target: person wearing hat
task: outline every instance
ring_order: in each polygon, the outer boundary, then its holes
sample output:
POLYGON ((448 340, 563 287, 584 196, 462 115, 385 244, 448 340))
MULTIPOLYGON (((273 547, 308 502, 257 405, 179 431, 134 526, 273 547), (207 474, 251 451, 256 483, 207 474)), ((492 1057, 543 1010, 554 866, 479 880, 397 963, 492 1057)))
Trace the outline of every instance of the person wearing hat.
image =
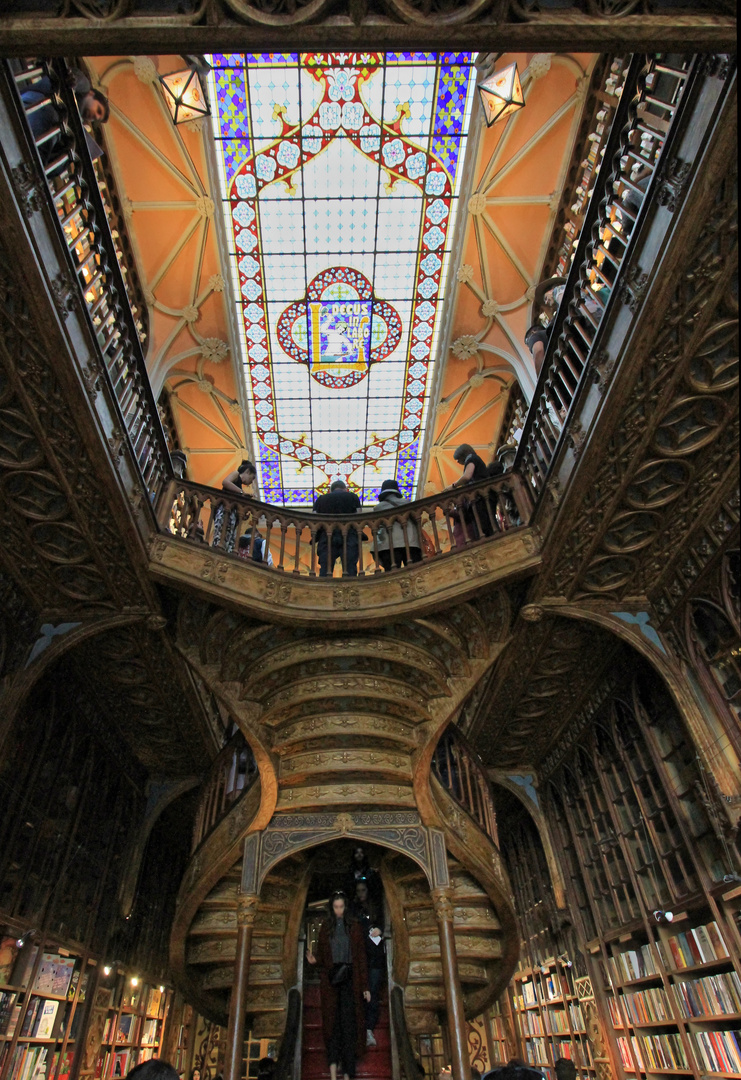
MULTIPOLYGON (((398 518, 393 521, 389 530, 385 525, 377 528, 374 551, 378 550, 378 558, 385 571, 391 571, 392 563, 398 568, 410 562, 416 563, 422 560, 421 544, 417 525, 411 517, 404 522, 398 518), (407 558, 407 546, 410 553, 407 558)), ((395 509, 410 506, 409 501, 405 500, 395 479, 383 480, 378 502, 371 510, 376 513, 382 512, 391 515, 395 509)))
POLYGON ((530 350, 534 360, 536 376, 540 374, 546 349, 557 310, 563 294, 566 278, 555 276, 546 279, 538 284, 535 290, 534 301, 534 308, 546 308, 550 313, 549 322, 545 325, 538 321, 529 328, 525 336, 525 343, 530 350))

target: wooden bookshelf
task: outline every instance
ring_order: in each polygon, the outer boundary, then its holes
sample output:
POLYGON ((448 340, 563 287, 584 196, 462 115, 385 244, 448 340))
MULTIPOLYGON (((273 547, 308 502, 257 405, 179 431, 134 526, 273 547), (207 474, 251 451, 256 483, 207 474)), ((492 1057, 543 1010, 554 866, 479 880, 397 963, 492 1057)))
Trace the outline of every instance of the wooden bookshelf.
POLYGON ((48 936, 36 935, 18 948, 17 942, 20 931, 7 927, 3 932, 0 946, 3 962, 0 970, 0 1080, 70 1080, 84 1020, 86 995, 95 963, 84 950, 76 952, 62 946, 48 936))
POLYGON ((164 1039, 164 1030, 171 994, 166 988, 142 980, 136 976, 122 971, 118 971, 108 979, 113 985, 99 988, 96 1002, 101 1038, 92 1062, 85 1061, 87 1068, 80 1071, 80 1077, 89 1077, 93 1080, 117 1080, 124 1077, 134 1066, 159 1055, 159 1049, 164 1039))
POLYGON ((538 1068, 551 1080, 555 1077, 554 1064, 561 1057, 572 1060, 579 1076, 586 1080, 596 1075, 590 1040, 587 1036, 586 1018, 576 988, 573 967, 563 960, 550 958, 541 964, 531 967, 522 966, 515 976, 511 987, 512 1005, 526 1062, 538 1068))
POLYGON ((738 908, 732 909, 732 899, 725 904, 721 895, 719 904, 711 898, 701 898, 669 922, 651 924, 617 941, 604 941, 600 971, 608 999, 622 1071, 628 1076, 679 1075, 698 1079, 741 1075, 741 979, 735 925, 738 908))

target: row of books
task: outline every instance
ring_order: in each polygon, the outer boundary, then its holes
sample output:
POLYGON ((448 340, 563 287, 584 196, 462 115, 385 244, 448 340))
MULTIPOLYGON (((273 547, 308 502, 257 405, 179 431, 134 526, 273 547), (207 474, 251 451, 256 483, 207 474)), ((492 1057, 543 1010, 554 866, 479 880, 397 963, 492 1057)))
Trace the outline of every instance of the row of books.
POLYGON ((614 1028, 623 1028, 623 1020, 617 1000, 612 997, 608 997, 607 1000, 611 1021, 614 1028))
POLYGON ((549 1060, 545 1039, 536 1039, 526 1040, 526 1048, 528 1061, 530 1064, 549 1065, 549 1060))
POLYGON ((735 971, 676 983, 675 992, 682 1015, 689 1018, 699 1016, 741 1013, 741 980, 735 971))
POLYGON ((666 1021, 672 1019, 671 1009, 664 988, 652 988, 643 991, 624 994, 622 998, 629 1020, 635 1024, 666 1021))
POLYGON ((730 956, 715 920, 707 924, 667 938, 663 943, 662 957, 666 966, 670 966, 677 970, 700 965, 730 956), (674 964, 666 965, 666 950, 668 946, 674 964))
POLYGON ((650 943, 638 949, 620 952, 609 959, 615 977, 614 981, 618 983, 647 977, 658 973, 655 954, 650 943))
POLYGON ((624 1069, 634 1072, 634 1066, 631 1057, 631 1047, 639 1071, 670 1070, 682 1070, 689 1071, 683 1045, 679 1034, 663 1035, 621 1036, 616 1040, 624 1069))
POLYGON ((20 1032, 21 1037, 29 1037, 41 1039, 49 1039, 58 1037, 65 1008, 59 1009, 61 1004, 58 1000, 32 995, 24 1016, 20 1032))
POLYGON ((74 1050, 68 1050, 62 1055, 59 1050, 53 1053, 46 1047, 29 1047, 20 1045, 16 1046, 9 1070, 7 1080, 42 1080, 46 1077, 56 1077, 56 1080, 68 1080, 71 1074, 74 1057, 74 1050))
POLYGON ((565 1011, 558 1009, 551 1009, 545 1011, 547 1034, 557 1034, 568 1033, 570 1029, 565 1011))
POLYGON ((671 1034, 634 1036, 633 1041, 640 1069, 645 1069, 644 1061, 653 1069, 687 1069, 687 1061, 681 1037, 678 1033, 671 1034))
MULTIPOLYGON (((57 952, 42 952, 32 991, 44 995, 51 995, 57 997, 73 997, 81 972, 76 966, 77 961, 72 956, 63 956, 57 952)), ((30 943, 21 949, 9 938, 2 938, 2 956, 7 957, 0 970, 0 984, 23 988, 27 985, 39 955, 39 946, 30 943)))
POLYGON ((534 982, 523 982, 521 985, 521 993, 519 996, 519 1003, 521 1009, 529 1005, 533 1005, 538 1003, 535 986, 534 982))
POLYGON ((524 1036, 533 1035, 541 1036, 545 1034, 542 1019, 538 1012, 534 1011, 524 1011, 520 1014, 519 1019, 521 1031, 524 1036))
POLYGON ((697 1050, 705 1068, 710 1072, 741 1073, 741 1030, 732 1031, 716 1031, 696 1032, 695 1037, 697 1050))

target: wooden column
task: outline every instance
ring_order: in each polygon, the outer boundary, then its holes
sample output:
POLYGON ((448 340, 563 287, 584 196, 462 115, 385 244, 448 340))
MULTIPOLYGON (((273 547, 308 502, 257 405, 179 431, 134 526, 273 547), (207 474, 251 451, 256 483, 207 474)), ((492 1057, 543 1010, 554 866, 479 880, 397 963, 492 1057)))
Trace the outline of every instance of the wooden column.
POLYGON ((463 995, 458 971, 454 932, 453 890, 450 886, 432 889, 432 895, 437 922, 441 949, 442 973, 448 1023, 453 1080, 471 1080, 468 1046, 468 1035, 464 1012, 463 995))
POLYGON ((237 942, 233 984, 230 999, 224 1067, 224 1080, 241 1080, 242 1063, 245 1029, 246 1000, 253 930, 258 900, 257 895, 240 893, 238 897, 237 918, 237 942))

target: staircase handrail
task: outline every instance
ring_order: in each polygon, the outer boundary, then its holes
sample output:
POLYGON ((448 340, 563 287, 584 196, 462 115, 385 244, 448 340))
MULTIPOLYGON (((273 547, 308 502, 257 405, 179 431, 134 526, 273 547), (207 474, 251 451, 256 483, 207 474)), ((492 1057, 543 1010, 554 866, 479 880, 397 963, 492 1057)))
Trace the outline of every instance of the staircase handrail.
POLYGON ((241 731, 237 730, 223 747, 210 766, 209 772, 201 787, 194 825, 191 855, 222 821, 236 801, 248 791, 259 774, 249 743, 241 731), (239 769, 242 763, 246 764, 244 772, 239 769))
POLYGON ((441 735, 432 757, 431 769, 440 784, 463 810, 472 818, 498 849, 498 834, 496 817, 489 779, 482 761, 455 724, 450 724, 441 735))
POLYGON ((301 993, 297 987, 293 987, 288 991, 286 1009, 286 1019, 275 1070, 275 1080, 293 1080, 295 1055, 301 1028, 302 1010, 301 993))
MULTIPOLYGON (((243 556, 252 560, 258 535, 274 554, 275 570, 315 577, 318 571, 317 544, 320 534, 340 530, 345 555, 348 533, 353 530, 366 541, 372 559, 371 573, 380 571, 379 544, 395 525, 401 527, 408 560, 415 528, 423 562, 495 538, 528 522, 529 506, 520 477, 512 471, 502 475, 432 495, 386 510, 364 509, 357 514, 319 515, 300 509, 273 505, 245 495, 235 495, 186 480, 171 480, 159 503, 158 520, 159 531, 222 554, 236 554, 238 537, 251 529, 251 540, 243 556)), ((357 576, 365 576, 362 554, 357 576)))
POLYGON ((569 436, 583 388, 592 380, 603 377, 598 368, 600 329, 606 326, 605 316, 622 298, 624 275, 620 271, 629 266, 639 233, 670 152, 688 97, 686 90, 697 68, 695 59, 687 57, 686 68, 673 68, 658 58, 636 53, 631 60, 605 149, 602 165, 597 175, 562 298, 549 337, 539 378, 522 432, 515 463, 536 503, 543 494, 552 466, 569 436), (675 82, 676 101, 663 102, 652 94, 662 76, 675 82), (619 187, 632 191, 641 202, 637 211, 615 201, 619 187), (629 176, 638 164, 650 173, 647 185, 641 189, 629 176), (642 155, 633 144, 639 131, 652 143, 649 158, 642 155), (606 287, 609 294, 606 301, 590 288, 590 273, 606 287), (611 215, 617 210, 626 226, 617 229, 611 215), (595 313, 586 306, 587 296, 598 309, 595 313), (605 230, 612 235, 605 243, 605 230), (658 117, 655 108, 667 115, 658 117))
POLYGON ((398 985, 391 988, 389 996, 394 1029, 398 1047, 400 1064, 406 1080, 419 1080, 418 1064, 406 1023, 406 1018, 404 1006, 404 997, 402 988, 398 985))

